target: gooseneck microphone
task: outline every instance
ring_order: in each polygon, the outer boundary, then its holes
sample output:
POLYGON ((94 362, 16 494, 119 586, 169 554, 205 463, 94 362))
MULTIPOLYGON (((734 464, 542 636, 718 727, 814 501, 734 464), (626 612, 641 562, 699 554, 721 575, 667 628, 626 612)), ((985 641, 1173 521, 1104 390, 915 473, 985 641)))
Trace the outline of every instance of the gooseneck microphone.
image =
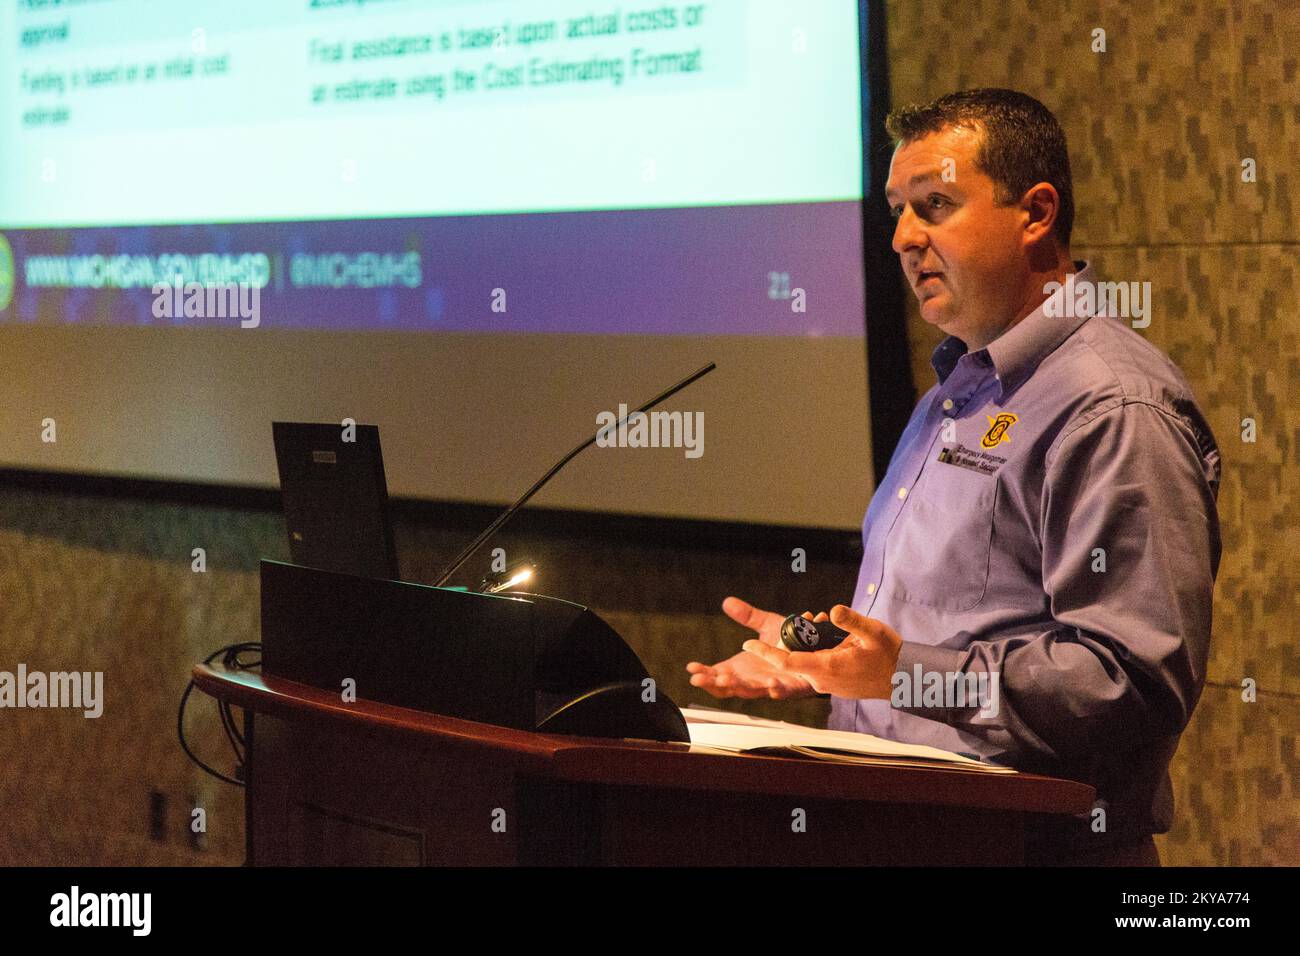
POLYGON ((522 506, 573 458, 586 448, 597 441, 601 434, 615 431, 629 420, 632 416, 649 410, 715 369, 716 363, 710 362, 681 381, 631 412, 613 425, 602 427, 562 458, 513 504, 502 513, 488 528, 466 547, 447 569, 437 579, 434 586, 443 587, 460 566, 490 539, 513 515, 522 506))

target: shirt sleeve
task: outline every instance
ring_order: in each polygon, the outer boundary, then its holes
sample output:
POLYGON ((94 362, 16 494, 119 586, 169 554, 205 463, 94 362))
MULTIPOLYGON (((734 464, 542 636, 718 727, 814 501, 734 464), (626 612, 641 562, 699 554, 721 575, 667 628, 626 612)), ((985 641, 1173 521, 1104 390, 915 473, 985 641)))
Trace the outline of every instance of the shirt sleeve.
POLYGON ((912 681, 918 664, 925 673, 997 676, 998 697, 960 707, 908 706, 895 709, 952 725, 1001 749, 1005 762, 1027 766, 1084 759, 1109 750, 1131 748, 1184 729, 1203 687, 1210 635, 1212 591, 1221 548, 1215 499, 1218 460, 1204 460, 1189 425, 1155 405, 1131 400, 1098 411, 1066 431, 1047 455, 1041 508, 1042 580, 1054 625, 1047 628, 975 640, 960 648, 903 642, 896 671, 912 681))

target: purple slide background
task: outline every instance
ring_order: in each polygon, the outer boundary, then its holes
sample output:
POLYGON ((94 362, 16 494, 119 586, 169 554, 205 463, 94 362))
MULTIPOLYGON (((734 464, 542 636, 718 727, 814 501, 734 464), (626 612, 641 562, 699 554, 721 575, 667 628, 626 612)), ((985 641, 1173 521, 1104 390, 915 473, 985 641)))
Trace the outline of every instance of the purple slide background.
POLYGON ((155 318, 151 289, 27 288, 23 262, 28 255, 264 253, 271 259, 271 278, 260 299, 260 328, 542 333, 863 336, 865 309, 859 201, 768 205, 426 218, 21 230, 4 231, 15 255, 14 301, 0 315, 1 323, 89 323, 239 326, 233 318, 155 318), (421 281, 417 288, 294 288, 288 274, 292 255, 370 252, 398 256, 413 249, 421 254, 421 281), (772 272, 789 274, 788 289, 804 289, 806 312, 794 312, 791 298, 771 298, 772 272), (491 311, 495 287, 506 290, 506 312, 491 311))

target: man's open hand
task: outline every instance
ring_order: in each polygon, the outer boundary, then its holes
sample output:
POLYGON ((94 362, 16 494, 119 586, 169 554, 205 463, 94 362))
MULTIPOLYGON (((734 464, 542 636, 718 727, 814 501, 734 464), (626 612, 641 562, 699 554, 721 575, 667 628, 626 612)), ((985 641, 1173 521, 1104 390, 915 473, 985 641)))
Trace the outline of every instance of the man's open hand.
MULTIPOLYGON (((712 666, 693 661, 686 666, 693 686, 702 688, 715 697, 766 698, 781 700, 812 696, 816 693, 809 681, 799 675, 780 670, 756 654, 743 650, 732 657, 712 666)), ((724 612, 734 620, 758 634, 758 640, 750 642, 774 648, 780 644, 780 628, 785 616, 759 609, 736 597, 728 597, 722 604, 724 612)), ((806 611, 803 616, 815 620, 827 620, 827 614, 820 614, 815 618, 806 611)))
POLYGON ((901 636, 884 622, 861 615, 844 605, 836 605, 831 611, 829 619, 836 626, 848 632, 848 636, 835 648, 810 652, 791 652, 766 640, 750 640, 743 645, 746 651, 761 659, 782 679, 802 678, 818 693, 828 693, 839 697, 889 699, 902 641, 901 636))

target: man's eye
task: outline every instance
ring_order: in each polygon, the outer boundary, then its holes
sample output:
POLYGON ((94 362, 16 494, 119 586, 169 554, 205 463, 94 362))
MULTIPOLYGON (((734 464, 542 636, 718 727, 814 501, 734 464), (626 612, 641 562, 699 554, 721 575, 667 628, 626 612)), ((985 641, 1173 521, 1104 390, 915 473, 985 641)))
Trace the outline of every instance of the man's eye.
POLYGON ((891 206, 889 210, 891 217, 896 220, 901 217, 903 210, 902 204, 891 206))
POLYGON ((932 209, 938 209, 948 204, 948 201, 943 197, 935 195, 931 195, 927 201, 932 209))

